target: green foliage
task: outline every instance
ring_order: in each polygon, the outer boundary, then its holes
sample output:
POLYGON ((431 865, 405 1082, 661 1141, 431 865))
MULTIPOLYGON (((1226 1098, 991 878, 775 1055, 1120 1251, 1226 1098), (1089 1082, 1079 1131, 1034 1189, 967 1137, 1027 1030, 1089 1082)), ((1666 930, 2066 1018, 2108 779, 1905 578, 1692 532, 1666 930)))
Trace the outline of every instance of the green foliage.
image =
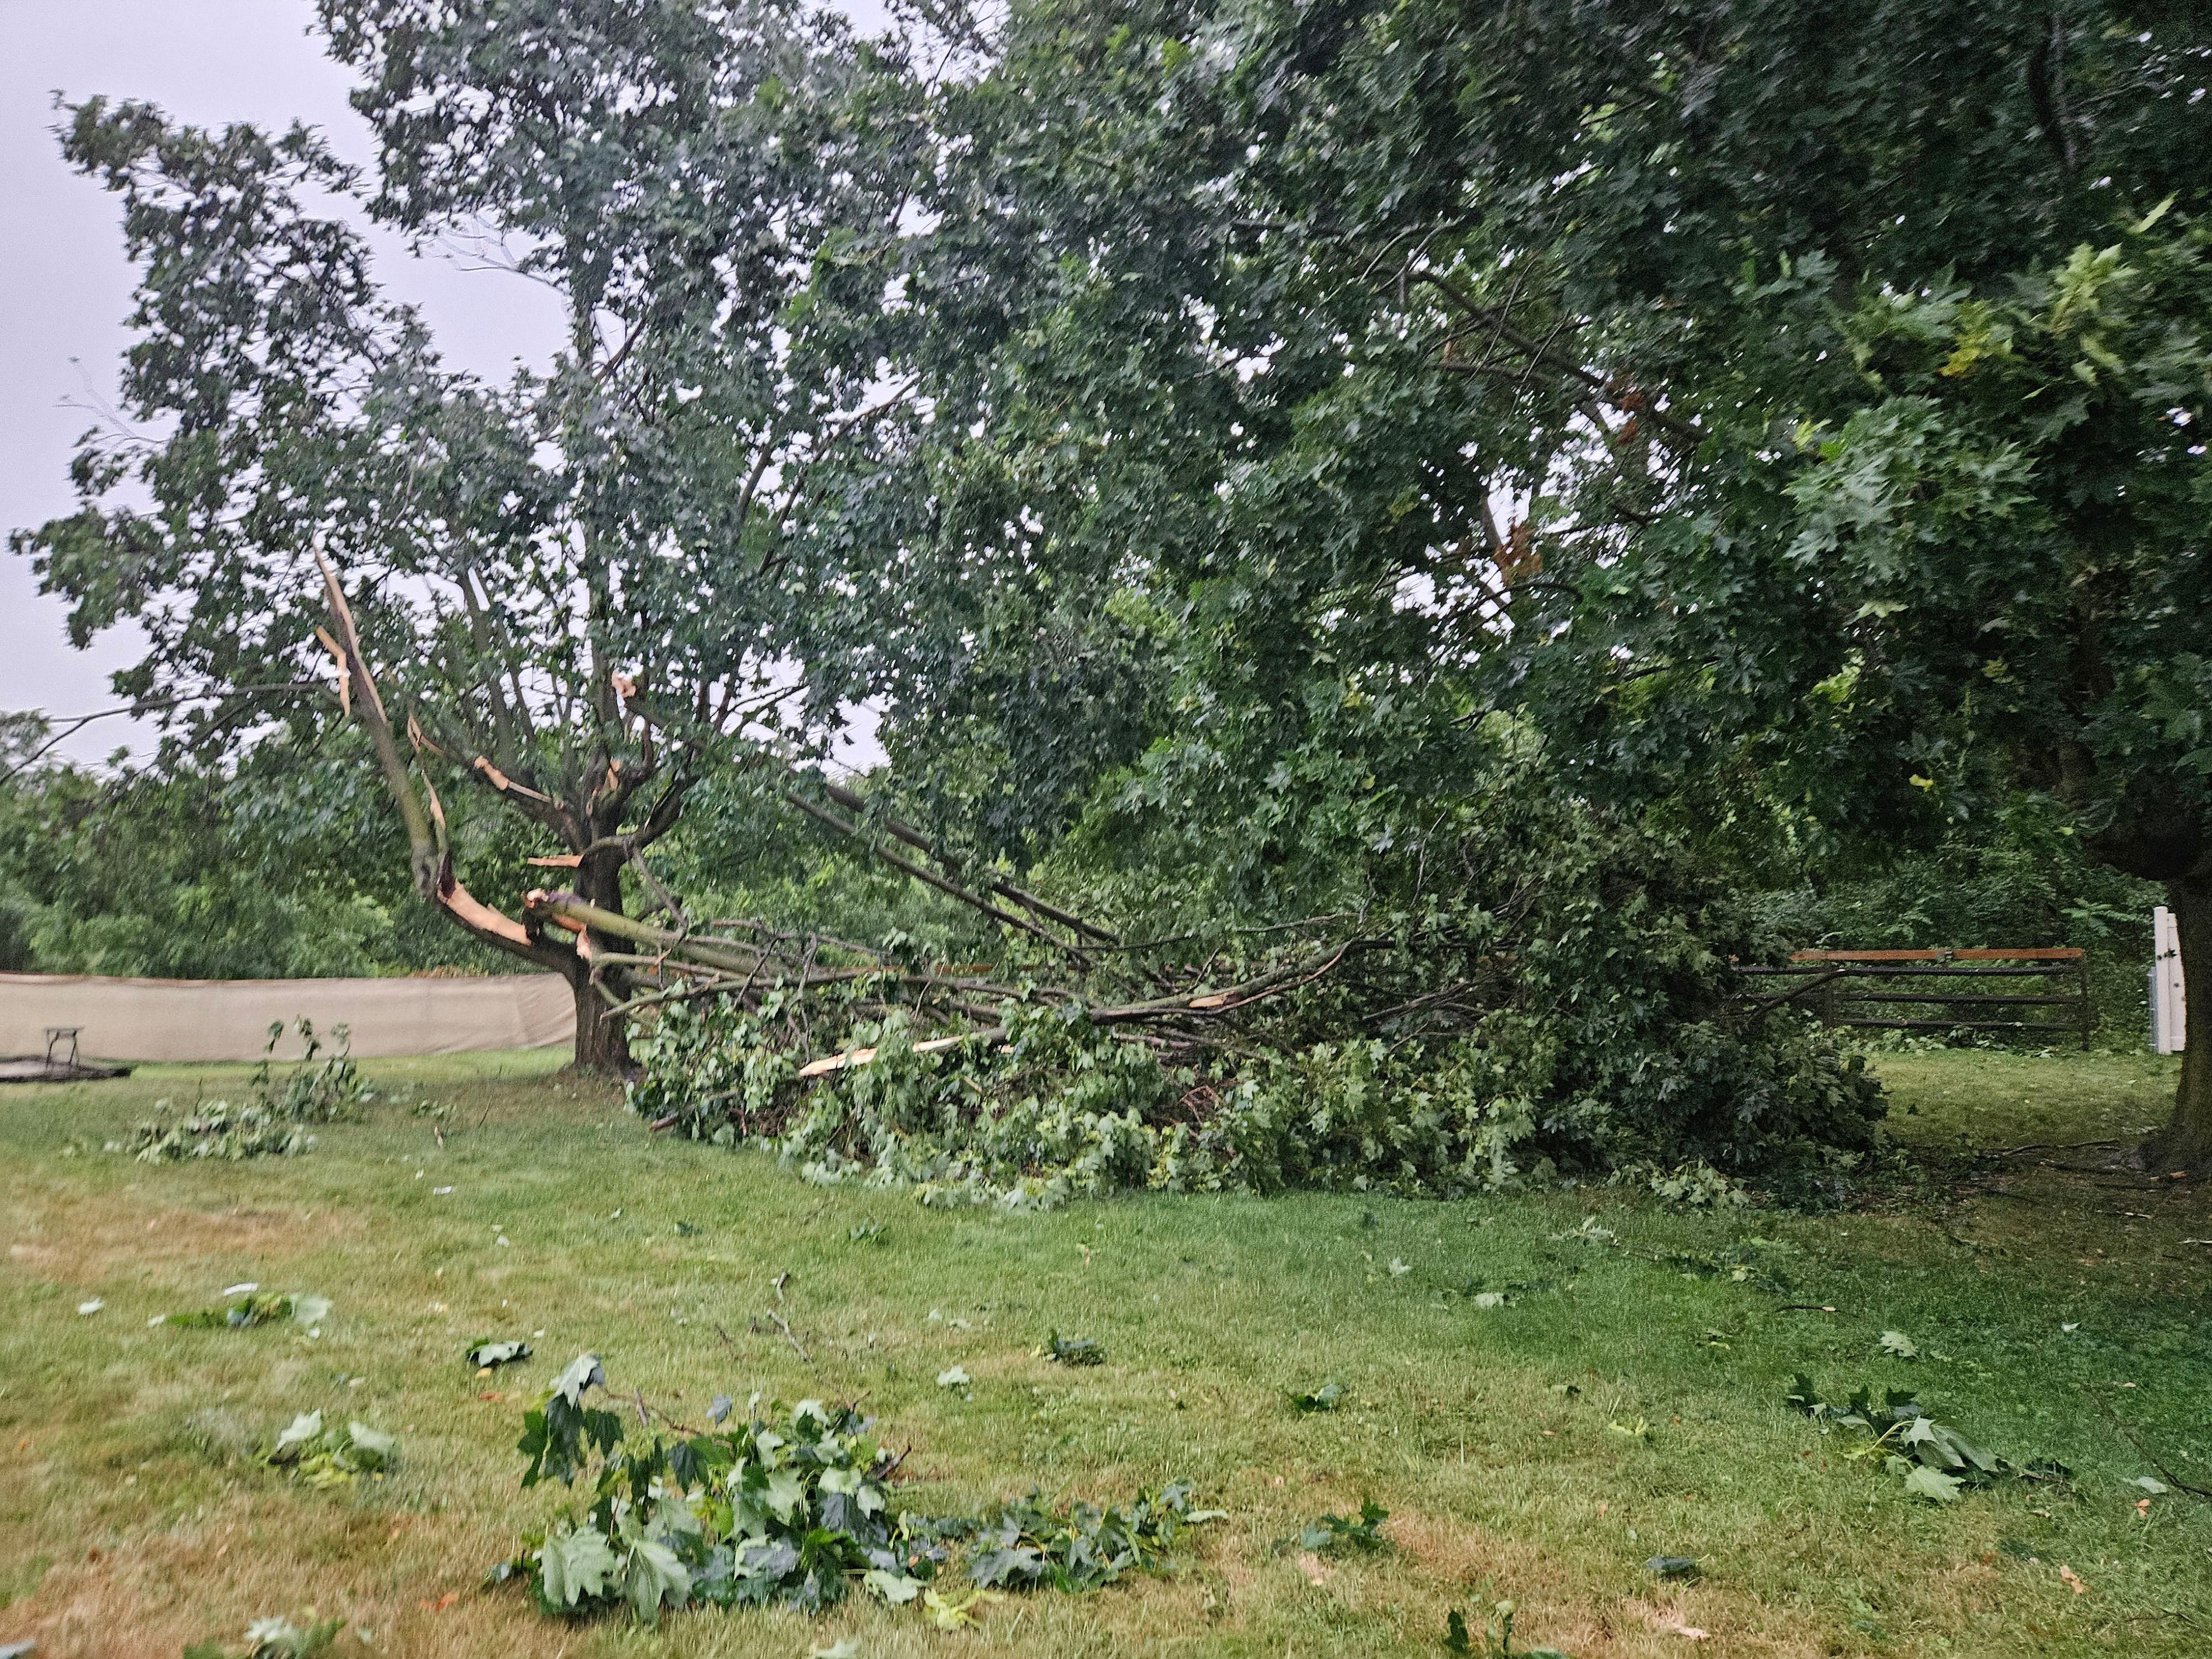
POLYGON ((313 1328, 328 1316, 331 1305, 329 1298, 319 1295, 284 1294, 256 1291, 226 1307, 167 1316, 165 1323, 185 1328, 251 1328, 270 1323, 290 1321, 313 1328))
POLYGON ((256 1101, 276 1118, 288 1121, 327 1124, 356 1115, 368 1091, 349 1054, 349 1028, 341 1024, 331 1030, 337 1052, 321 1059, 323 1045, 310 1020, 301 1018, 295 1027, 303 1044, 303 1054, 279 1081, 273 1075, 275 1050, 285 1033, 282 1021, 271 1023, 264 1054, 252 1076, 256 1101))
MULTIPOLYGON (((572 941, 493 925, 454 896, 453 867, 484 816, 506 821, 493 839, 554 843, 578 858, 573 884, 603 908, 623 909, 629 857, 671 832, 698 777, 768 731, 818 734, 836 721, 839 686, 787 681, 837 542, 836 483, 898 427, 879 381, 912 161, 904 112, 860 97, 861 63, 896 71, 896 40, 862 49, 842 18, 780 0, 729 6, 574 7, 555 0, 422 9, 401 0, 323 0, 313 10, 331 55, 358 78, 355 107, 376 135, 369 167, 353 167, 307 127, 191 126, 144 102, 91 97, 66 112, 64 155, 116 196, 137 285, 119 400, 125 421, 89 434, 73 468, 76 511, 14 537, 82 642, 128 618, 145 641, 120 686, 165 697, 179 739, 210 756, 251 754, 277 725, 303 747, 343 721, 317 630, 331 621, 319 560, 336 569, 381 695, 353 687, 355 712, 386 706, 445 797, 472 795, 486 812, 449 817, 390 766, 414 892, 473 938, 584 983, 585 961, 572 941), (378 280, 369 239, 375 226, 414 240, 457 231, 514 246, 517 271, 560 295, 567 328, 551 362, 490 382, 451 367, 419 316, 378 280)), ((579 1020, 580 1060, 619 1062, 619 1026, 579 1020)), ((507 902, 526 872, 507 857, 495 895, 507 902)))
POLYGON ((1798 1252, 1793 1245, 1761 1237, 1752 1237, 1705 1251, 1665 1251, 1656 1257, 1661 1266, 1691 1277, 1724 1279, 1731 1283, 1747 1284, 1770 1292, 1784 1293, 1795 1288, 1786 1263, 1798 1252))
POLYGON ((574 1361, 526 1419, 524 1486, 549 1475, 568 1486, 585 1479, 591 1499, 580 1513, 568 1508, 494 1577, 529 1578, 545 1612, 573 1615, 623 1607, 645 1624, 694 1601, 724 1607, 781 1605, 819 1613, 860 1588, 895 1606, 916 1602, 943 1629, 970 1622, 980 1599, 935 1589, 959 1540, 966 1540, 968 1579, 977 1588, 1096 1589, 1130 1571, 1154 1568, 1185 1528, 1218 1516, 1192 1509, 1187 1485, 1142 1494, 1128 1507, 1048 1509, 1035 1494, 981 1521, 921 1516, 892 1510, 887 1483, 898 1459, 878 1441, 859 1411, 805 1400, 786 1413, 773 1405, 740 1426, 629 1443, 621 1413, 586 1405, 584 1396, 605 1381, 601 1362, 588 1353, 574 1361))
POLYGON ((1293 1392, 1288 1396, 1293 1409, 1301 1414, 1336 1411, 1348 1391, 1341 1382, 1330 1381, 1311 1393, 1293 1392))
MULTIPOLYGON (((1512 7, 1242 0, 1206 15, 1142 0, 1079 8, 1042 1, 1011 7, 988 69, 945 87, 934 111, 950 141, 915 257, 925 323, 915 355, 936 409, 855 602, 880 639, 886 743, 923 819, 981 858, 1015 849, 1091 893, 1121 890, 1136 939, 1385 909, 1350 872, 1497 908, 1455 817, 1496 799, 1476 735, 1493 710, 1521 718, 1545 744, 1535 790, 1685 839, 1711 866, 1822 872, 1850 846, 1925 844, 2032 797, 2102 863, 2145 879, 2200 881, 2212 833, 2204 744, 2207 421, 2212 418, 2212 187, 2184 161, 2205 143, 2203 9, 2091 3, 1996 19, 1960 0, 1830 13, 1779 3, 1512 7), (1121 682, 1086 708, 1040 691, 1080 672, 1121 682)), ((1599 1002, 1644 995, 1634 946, 1583 982, 1599 1002)), ((1545 1122, 1572 1115, 1571 1090, 1531 1105, 1545 1122)), ((1608 1051, 1568 1022, 1566 1052, 1608 1051)))
MULTIPOLYGON (((1799 945, 1859 949, 1952 946, 2072 945, 2087 952, 2100 1045, 2128 1050, 2140 1044, 2144 1021, 2143 964, 2148 958, 2151 908, 2166 901, 2162 889, 2097 860, 2067 815, 2030 796, 2006 802, 1995 816, 1954 825, 1931 845, 1819 856, 1819 879, 1755 891, 1746 898, 1775 932, 1799 945)), ((1971 1033, 1976 1042, 2048 1042, 2049 1038, 2011 1037, 1971 1033)), ((1753 870, 1747 878, 1763 887, 1771 871, 1753 870)), ((1808 858, 1811 849, 1797 848, 1785 856, 1808 858)))
MULTIPOLYGON (((1710 831, 1780 817, 1808 839, 1930 834, 2024 787, 2061 803, 2104 859, 2163 880, 2188 872, 2204 844, 2202 708, 2203 426, 2212 391, 2204 179, 2182 160, 2203 142, 2201 10, 2101 3, 1991 20, 1961 0, 1817 15, 1791 6, 1594 3, 1557 13, 1353 3, 1318 23, 1297 5, 1247 0, 1217 20, 1127 0, 1104 7, 1015 6, 993 73, 946 95, 947 120, 969 140, 944 171, 932 287, 991 286, 998 315, 944 301, 932 501, 962 501, 929 528, 987 590, 984 617, 1071 611, 1070 593, 1139 583, 1113 616, 1152 651, 1173 741, 1244 714, 1264 763, 1296 763, 1295 728, 1328 683, 1393 714, 1353 755, 1381 777, 1399 745, 1448 753, 1451 721, 1499 701, 1533 711, 1579 789, 1672 807, 1710 831)), ((1000 674, 1000 728, 1054 721, 1000 674)), ((1068 649, 1038 628, 1031 660, 1068 649)))
POLYGON ((629 1109, 653 1121, 674 1115, 681 1132, 695 1139, 710 1139, 723 1146, 778 1131, 787 1115, 799 1063, 777 1039, 779 1018, 788 1000, 780 989, 771 989, 756 1011, 723 998, 675 1002, 659 1009, 649 1027, 631 1040, 631 1054, 639 1068, 625 1091, 629 1109))
POLYGON ((1500 1600, 1489 1609, 1493 1621, 1471 1636, 1465 1615, 1456 1607, 1449 1610, 1443 1644, 1446 1651, 1456 1655, 1496 1655, 1498 1659, 1510 1659, 1517 1653, 1521 1659, 1569 1659, 1561 1650, 1547 1647, 1516 1649, 1513 1641, 1513 1625, 1516 1609, 1512 1600, 1500 1600))
POLYGON ((357 1420, 326 1426, 321 1411, 300 1413, 258 1454, 258 1461, 268 1467, 283 1471, 297 1482, 319 1490, 354 1484, 365 1478, 380 1481, 390 1472, 396 1456, 396 1439, 357 1420))
POLYGON ((155 1116, 137 1125, 126 1147, 142 1162, 156 1163, 195 1158, 238 1160, 263 1156, 295 1156, 313 1149, 316 1139, 308 1128, 356 1116, 368 1093, 349 1051, 349 1031, 343 1024, 334 1028, 337 1052, 325 1057, 311 1022, 301 1018, 297 1028, 305 1045, 303 1055, 278 1079, 272 1073, 274 1051, 284 1031, 281 1021, 271 1024, 264 1058, 253 1073, 254 1098, 240 1106, 222 1100, 179 1108, 165 1100, 155 1102, 155 1116))
POLYGON ((1047 1344, 1038 1351, 1040 1355, 1062 1365, 1079 1367, 1097 1365, 1104 1363, 1105 1352, 1103 1345, 1094 1338, 1062 1339, 1056 1330, 1049 1334, 1047 1344))
POLYGON ((1324 1554, 1378 1552, 1389 1545, 1378 1528, 1389 1513, 1370 1498, 1364 1499, 1356 1517, 1326 1513, 1307 1525, 1297 1536, 1298 1547, 1324 1554))
POLYGON ((1170 1047, 1119 1037, 1075 999, 1006 1001, 996 1039, 925 1051, 929 1026, 910 1009, 860 1018, 861 980, 803 1000, 781 986, 763 987, 752 1006, 705 999, 665 1007, 637 1051, 633 1109, 696 1138, 769 1145, 810 1180, 914 1184, 926 1201, 1045 1205, 1137 1187, 1188 1191, 1337 1188, 1441 1195, 1646 1164, 1686 1199, 1741 1199, 1740 1182, 1756 1179, 1796 1199, 1832 1191, 1874 1135, 1880 1097, 1861 1063, 1788 1010, 1750 1017, 1737 1006, 1730 959, 1771 959, 1780 946, 1674 845, 1556 796, 1504 731, 1474 744, 1486 791, 1424 824, 1412 797, 1344 797, 1286 781, 1266 799, 1272 831, 1296 857, 1238 866, 1192 851, 1205 811, 1252 817, 1233 775, 1132 781, 1062 853, 1070 881, 1090 879, 1127 934, 1181 922, 1176 936, 1218 943, 1218 984, 1268 970, 1287 953, 1241 917, 1355 916, 1362 933, 1333 965, 1318 951, 1310 981, 1240 1026, 1235 1043, 1170 1047), (872 1056, 802 1086, 801 1062, 860 1048, 872 1056), (1421 867, 1457 871, 1451 890, 1421 884, 1421 867))
MULTIPOLYGON (((2056 1463, 2020 1464, 1977 1445, 1954 1427, 1936 1421, 1915 1392, 1891 1388, 1877 1393, 1869 1386, 1863 1386, 1841 1405, 1822 1399, 1810 1378, 1802 1373, 1795 1377, 1786 1401, 1813 1420, 1825 1435, 1838 1428, 1859 1431, 1869 1438, 1847 1454, 1855 1458, 1881 1457, 1886 1470, 1900 1478, 1906 1492, 1937 1504, 1955 1501, 1964 1488, 1989 1486, 2002 1478, 2017 1478, 2039 1481, 2063 1480, 2069 1472, 2056 1463)), ((1891 1346, 1887 1332, 1883 1345, 1907 1358, 1915 1357, 1908 1340, 1901 1351, 1891 1346)))
POLYGON ((481 1370, 526 1360, 532 1356, 532 1349, 529 1341, 488 1340, 481 1340, 469 1348, 465 1357, 468 1364, 481 1370))
POLYGON ((968 1540, 966 1565, 969 1580, 979 1587, 1024 1589, 1042 1587, 1081 1593, 1110 1584, 1127 1572, 1156 1569, 1187 1528, 1224 1517, 1225 1512, 1193 1509, 1189 1486, 1175 1482, 1154 1492, 1143 1492, 1127 1508, 1074 1504, 1056 1510, 1045 1505, 1036 1491, 982 1522, 968 1540))
MULTIPOLYGON (((404 844, 357 738, 342 731, 309 741, 274 740, 230 766, 178 751, 146 764, 94 769, 45 761, 0 780, 0 969, 214 979, 362 975, 445 967, 488 968, 501 959, 427 915, 409 890, 397 853, 404 844)), ((0 772, 10 769, 42 731, 40 723, 0 716, 0 772)), ((472 854, 482 836, 472 821, 460 832, 472 854)))
MULTIPOLYGON (((1319 1042, 1172 1067, 1153 1048, 1090 1024, 1080 1007, 1004 1006, 1005 1041, 925 1053, 909 1014, 836 1025, 836 1010, 814 1010, 811 1041, 828 1054, 861 1045, 875 1054, 802 1092, 795 1072, 803 1052, 781 1045, 781 1000, 772 993, 763 1013, 703 1002, 671 1006, 643 1042, 632 1106, 701 1139, 769 1145, 811 1181, 912 1183, 928 1204, 985 1199, 1036 1206, 1132 1188, 1270 1192, 1302 1185, 1450 1195, 1560 1170, 1598 1170, 1641 1155, 1698 1153, 1739 1170, 1658 1177, 1689 1199, 1741 1199, 1741 1179, 1768 1179, 1796 1197, 1830 1187, 1848 1167, 1820 1149, 1869 1146, 1879 1098, 1862 1067, 1794 1014, 1732 1023, 1726 964, 1684 931, 1637 941, 1650 951, 1644 995, 1627 995, 1632 957, 1621 934, 1638 907, 1604 908, 1595 891, 1566 932, 1522 954, 1512 994, 1471 1030, 1422 1039, 1319 1042), (1588 973, 1609 975, 1617 999, 1585 994, 1588 973), (1705 1020, 1669 1020, 1704 1000, 1705 1020)), ((1327 1024, 1343 1005, 1318 994, 1291 1015, 1280 1041, 1327 1024)))
POLYGON ((141 1162, 156 1163, 191 1158, 241 1159, 267 1156, 296 1156, 312 1150, 317 1138, 301 1125, 276 1119, 266 1108, 252 1103, 236 1106, 227 1101, 203 1102, 185 1109, 164 1100, 155 1103, 155 1116, 137 1125, 127 1146, 141 1162))

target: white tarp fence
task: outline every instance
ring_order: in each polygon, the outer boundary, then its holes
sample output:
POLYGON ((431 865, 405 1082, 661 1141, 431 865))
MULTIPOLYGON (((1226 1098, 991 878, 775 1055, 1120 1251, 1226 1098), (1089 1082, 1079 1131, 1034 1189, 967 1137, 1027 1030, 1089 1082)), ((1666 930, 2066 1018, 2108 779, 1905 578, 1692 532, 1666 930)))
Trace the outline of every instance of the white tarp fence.
POLYGON ((258 1060, 264 1052, 270 1024, 282 1020, 288 1029, 278 1055, 295 1058, 301 1046, 293 1027, 303 1017, 324 1036, 341 1023, 350 1027, 350 1053, 362 1057, 422 1055, 572 1043, 575 1014, 567 980, 552 974, 471 977, 196 981, 0 973, 0 1055, 43 1055, 49 1027, 76 1027, 79 1053, 87 1059, 138 1061, 258 1060))
POLYGON ((2176 920, 2167 907, 2160 906, 2154 908, 2154 957, 2148 981, 2152 1045, 2154 1053, 2171 1054, 2184 1051, 2186 1039, 2185 984, 2176 920))

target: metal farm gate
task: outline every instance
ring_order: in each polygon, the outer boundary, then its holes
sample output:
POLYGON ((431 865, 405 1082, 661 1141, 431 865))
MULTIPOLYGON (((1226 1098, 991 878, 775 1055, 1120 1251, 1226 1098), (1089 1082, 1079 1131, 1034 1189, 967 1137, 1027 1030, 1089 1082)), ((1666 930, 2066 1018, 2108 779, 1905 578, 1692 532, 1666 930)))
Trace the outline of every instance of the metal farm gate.
POLYGON ((1826 1024, 1849 1027, 1933 1030, 1965 1029, 2076 1035, 2086 1050, 2094 1027, 2094 1012, 2085 951, 2073 946, 1855 951, 1810 950, 1795 951, 1788 966, 1740 968, 1745 976, 1783 981, 1762 1003, 1799 1002, 1826 1024))

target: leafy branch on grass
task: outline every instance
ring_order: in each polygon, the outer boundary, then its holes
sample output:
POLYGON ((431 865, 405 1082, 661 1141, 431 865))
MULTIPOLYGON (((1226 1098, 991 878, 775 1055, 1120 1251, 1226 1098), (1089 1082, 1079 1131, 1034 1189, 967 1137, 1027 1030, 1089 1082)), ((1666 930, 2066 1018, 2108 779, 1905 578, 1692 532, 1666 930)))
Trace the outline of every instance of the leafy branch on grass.
POLYGON ((396 1457, 396 1438, 354 1419, 342 1426, 325 1426, 321 1411, 300 1413, 256 1458, 265 1466, 283 1470, 297 1481, 318 1490, 353 1484, 365 1477, 380 1480, 389 1472, 396 1457))
POLYGON ((586 1403, 607 1382, 601 1361, 587 1353, 570 1364, 524 1421, 525 1487, 550 1477, 570 1486, 584 1479, 591 1497, 580 1512, 565 1507, 545 1532, 525 1536, 520 1554, 494 1571, 495 1580, 527 1579, 546 1613, 579 1615, 623 1607, 646 1625, 695 1601, 723 1607, 780 1604, 812 1613, 838 1603, 857 1587, 894 1606, 915 1603, 939 1628, 960 1628, 1003 1589, 1094 1589, 1133 1570, 1154 1568, 1184 1528, 1217 1516, 1192 1508, 1187 1484, 1143 1493, 1128 1507, 1048 1509, 1035 1494, 986 1518, 931 1517, 891 1509, 887 1485, 902 1459, 882 1446, 857 1408, 804 1400, 787 1412, 773 1405, 738 1428, 683 1429, 629 1444, 622 1413, 586 1403), (957 1595, 943 1584, 962 1540, 969 1589, 957 1595))
MULTIPOLYGON (((1743 1018, 1729 958, 1761 945, 1700 946, 1696 974, 1679 971, 1705 908, 1687 900, 1705 878, 1637 836, 1545 804, 1518 788, 1522 763, 1499 751, 1492 818, 1474 812, 1422 854, 1459 872, 1452 896, 1373 894, 1297 920, 1210 911, 1196 931, 1142 943, 1023 896, 972 884, 985 873, 854 798, 815 817, 872 853, 896 841, 897 866, 1012 931, 973 959, 930 966, 904 934, 870 945, 750 919, 677 927, 603 913, 570 893, 537 890, 524 900, 532 924, 622 940, 617 963, 637 990, 621 1007, 636 1026, 629 1106, 655 1128, 720 1145, 761 1145, 809 1180, 915 1187, 927 1203, 1043 1206, 1123 1190, 1272 1192, 1297 1186, 1450 1196, 1510 1184, 1538 1168, 1628 1169, 1663 1196, 1709 1204, 1741 1199, 1735 1176, 1802 1169, 1811 1146, 1864 1146, 1876 1111, 1875 1085, 1826 1036, 1800 1021, 1743 1018), (1650 905, 1593 933, 1583 919, 1602 912, 1629 868, 1650 905), (1585 1073, 1649 1079, 1650 1098, 1595 1108, 1585 1073), (1740 1109, 1789 1079, 1790 1119, 1740 1109), (1696 1030, 1699 1061, 1685 1070, 1683 1031, 1696 1030), (1649 986, 1601 999, 1591 986, 1649 986)), ((1115 884, 1095 896, 1146 911, 1152 901, 1115 884)))
POLYGON ((1368 1497, 1363 1502, 1357 1517, 1325 1513, 1303 1528, 1297 1540, 1298 1547, 1323 1555, 1340 1555, 1354 1552, 1374 1553, 1389 1547, 1389 1541, 1378 1530, 1389 1512, 1368 1497))
POLYGON ((2069 1471, 2058 1463, 2018 1464, 1977 1444, 1955 1428, 1936 1421, 1914 1392, 1887 1389, 1877 1398, 1871 1387, 1863 1386, 1841 1406, 1821 1398, 1810 1378, 1801 1373, 1794 1378, 1787 1402, 1812 1419, 1824 1434, 1838 1428, 1859 1430, 1869 1438, 1845 1454, 1855 1458, 1883 1457, 1886 1469, 1901 1478, 1907 1492, 1940 1504, 1955 1501, 1965 1486, 1984 1486, 2007 1477, 2039 1480, 2064 1480, 2069 1471))
POLYGON ((1664 1251, 1653 1255, 1656 1263, 1690 1277, 1703 1279, 1721 1278, 1776 1294, 1789 1293, 1795 1285, 1778 1262, 1796 1252, 1796 1246, 1760 1237, 1752 1237, 1706 1252, 1664 1251))
POLYGON ((1060 1364, 1074 1367, 1095 1366, 1104 1363, 1105 1351, 1100 1341, 1091 1338, 1063 1338, 1054 1330, 1049 1334, 1047 1344, 1036 1350, 1036 1357, 1048 1358, 1060 1364))
POLYGON ((223 1308, 207 1309, 167 1316, 162 1322, 182 1328, 250 1328, 288 1320, 314 1331, 328 1316, 333 1305, 327 1297, 302 1293, 284 1294, 252 1292, 223 1308))
POLYGON ((1323 1384, 1319 1389, 1310 1392, 1292 1392, 1287 1396, 1294 1410, 1302 1414, 1337 1411, 1348 1392, 1346 1386, 1340 1382, 1333 1380, 1323 1384))
POLYGON ((264 1156, 297 1156, 313 1149, 316 1139, 310 1128, 356 1115, 368 1092, 349 1054, 349 1031, 343 1024, 332 1029, 337 1051, 325 1057, 312 1022, 303 1018, 297 1024, 306 1048, 302 1057, 280 1079, 274 1075, 274 1051, 285 1030, 282 1022, 271 1023, 262 1060, 253 1073, 253 1098, 240 1105, 222 1099, 180 1108, 164 1098, 155 1103, 155 1115, 137 1126, 126 1147, 143 1163, 208 1158, 234 1161, 264 1156))
POLYGON ((1185 1528, 1225 1517, 1225 1511, 1192 1509, 1192 1488, 1186 1483, 1172 1483, 1154 1492, 1143 1492, 1127 1508, 1074 1504, 1057 1511, 1044 1505, 1036 1490, 982 1523, 969 1540, 966 1566, 970 1582, 985 1588, 1028 1589, 1043 1586, 1080 1593, 1103 1587, 1129 1571, 1154 1570, 1185 1528))

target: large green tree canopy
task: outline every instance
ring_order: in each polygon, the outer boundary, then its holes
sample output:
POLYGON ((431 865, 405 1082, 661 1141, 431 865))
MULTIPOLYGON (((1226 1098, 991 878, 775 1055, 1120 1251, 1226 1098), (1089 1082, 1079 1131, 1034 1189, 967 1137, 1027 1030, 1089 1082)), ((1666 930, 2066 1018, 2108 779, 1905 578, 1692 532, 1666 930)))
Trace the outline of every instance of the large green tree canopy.
MULTIPOLYGON (((1265 878, 1293 853, 1276 831, 1353 795, 1449 799, 1486 710, 1531 718, 1572 789, 1707 830, 1780 815, 1801 845, 1926 834, 2025 789, 2049 795, 2098 857, 2170 885, 2190 954, 2212 964, 2212 752, 2203 725, 2212 674, 2204 422, 2212 408, 2210 20, 2190 5, 2075 3, 2012 14, 1962 3, 1281 4, 1019 6, 1005 19, 989 70, 947 94, 936 231, 913 289, 938 325, 929 386, 939 415, 904 531, 940 581, 902 574, 890 599, 919 639, 930 606, 969 617, 957 661, 916 678, 921 694, 957 684, 977 755, 1015 757, 1042 743, 1087 744, 1092 776, 1143 751, 1127 799, 1218 804, 1209 851, 1265 878), (1073 726, 1035 690, 1074 660, 1129 665, 1155 699, 1138 732, 1073 726)), ((2201 1157, 2212 1131, 2212 1063, 2197 1045, 2185 1073, 2174 1150, 2201 1157)))

